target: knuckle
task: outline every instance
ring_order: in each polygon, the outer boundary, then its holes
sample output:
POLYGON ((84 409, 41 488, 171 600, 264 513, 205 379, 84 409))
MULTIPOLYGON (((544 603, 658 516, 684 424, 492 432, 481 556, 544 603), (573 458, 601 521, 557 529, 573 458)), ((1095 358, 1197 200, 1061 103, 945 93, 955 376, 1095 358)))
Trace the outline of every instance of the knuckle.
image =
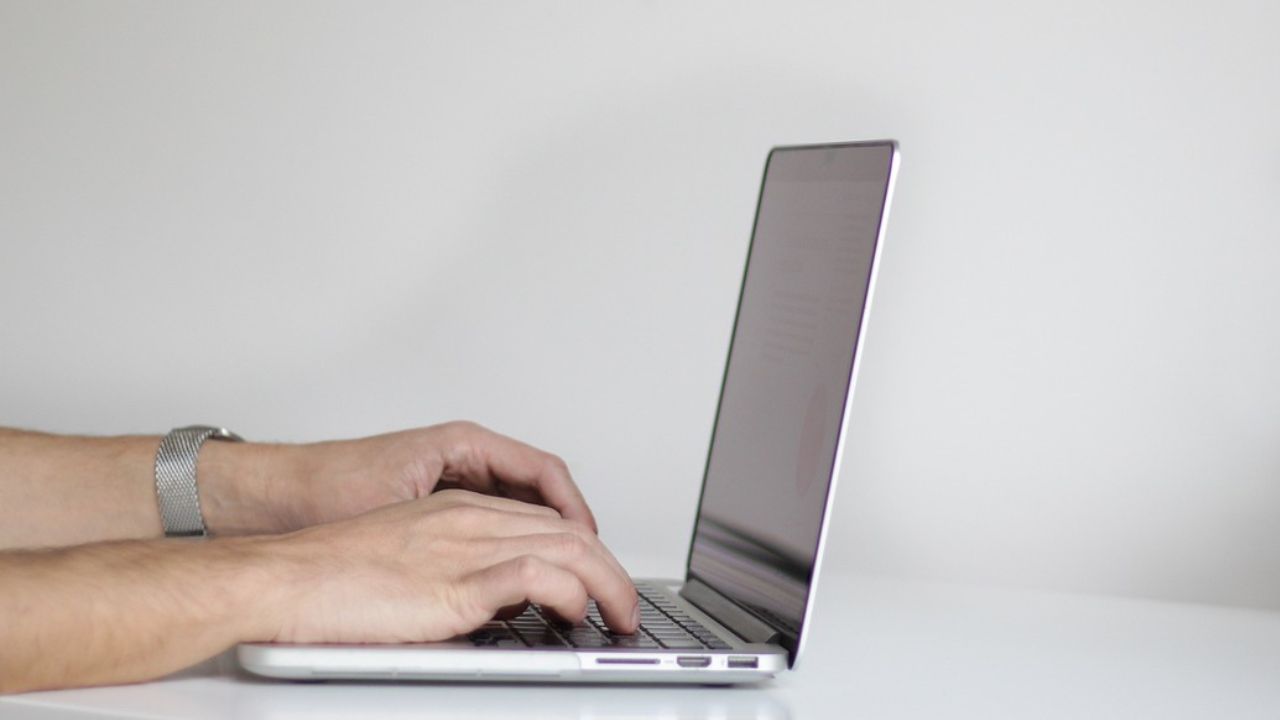
POLYGON ((446 423, 446 428, 455 433, 467 435, 484 431, 484 428, 479 424, 473 421, 467 420, 455 420, 446 423))
POLYGON ((547 466, 554 472, 560 474, 569 475, 569 468, 567 463, 560 456, 553 454, 548 454, 547 459, 547 466))
POLYGON ((526 587, 537 583, 543 576, 545 571, 542 562, 535 557, 530 555, 525 555, 516 559, 514 562, 513 570, 522 585, 526 587))

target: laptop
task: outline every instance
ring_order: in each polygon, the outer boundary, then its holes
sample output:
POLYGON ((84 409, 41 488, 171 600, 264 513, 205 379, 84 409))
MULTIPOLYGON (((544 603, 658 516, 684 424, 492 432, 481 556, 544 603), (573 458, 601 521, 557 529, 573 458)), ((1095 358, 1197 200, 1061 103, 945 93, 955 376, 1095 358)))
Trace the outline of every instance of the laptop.
POLYGON ((796 666, 812 628, 810 619, 835 481, 839 473, 850 406, 898 162, 897 143, 889 140, 774 148, 767 157, 684 581, 636 580, 641 600, 641 628, 633 635, 611 634, 592 603, 585 621, 576 627, 559 623, 534 604, 514 619, 491 621, 468 635, 444 642, 413 644, 240 644, 237 659, 251 673, 275 678, 318 679, 736 684, 761 680, 796 666))

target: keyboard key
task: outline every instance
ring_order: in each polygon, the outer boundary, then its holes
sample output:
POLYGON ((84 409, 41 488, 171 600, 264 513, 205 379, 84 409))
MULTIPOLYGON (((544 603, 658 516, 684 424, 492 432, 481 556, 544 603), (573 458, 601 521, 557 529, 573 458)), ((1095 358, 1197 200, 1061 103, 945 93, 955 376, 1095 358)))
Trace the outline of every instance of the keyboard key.
POLYGON ((727 649, 731 646, 693 619, 678 601, 667 595, 665 589, 642 585, 640 606, 641 630, 633 635, 622 635, 612 632, 604 622, 595 600, 589 603, 585 622, 578 626, 553 619, 536 605, 530 605, 521 615, 506 622, 491 621, 467 636, 477 646, 509 648, 528 646, 543 647, 618 648, 727 649))
POLYGON ((610 636, 611 646, 621 648, 637 648, 654 649, 659 647, 658 643, 650 637, 643 634, 638 633, 634 635, 618 635, 610 636))
POLYGON ((540 632, 525 634, 525 638, 531 646, 540 647, 564 647, 566 643, 561 636, 549 628, 543 628, 540 632))
POLYGON ((566 638, 570 643, 576 647, 606 647, 612 644, 610 640, 604 635, 595 629, 588 627, 579 627, 567 633, 566 638))
POLYGON ((645 629, 656 635, 677 636, 688 636, 689 634, 684 630, 676 626, 660 626, 656 627, 650 626, 645 629))
POLYGON ((656 636, 689 636, 688 632, 681 628, 672 626, 644 626, 646 631, 656 636))
POLYGON ((691 637, 682 639, 678 638, 668 639, 658 639, 662 647, 672 649, 700 649, 704 648, 704 644, 697 640, 691 637))

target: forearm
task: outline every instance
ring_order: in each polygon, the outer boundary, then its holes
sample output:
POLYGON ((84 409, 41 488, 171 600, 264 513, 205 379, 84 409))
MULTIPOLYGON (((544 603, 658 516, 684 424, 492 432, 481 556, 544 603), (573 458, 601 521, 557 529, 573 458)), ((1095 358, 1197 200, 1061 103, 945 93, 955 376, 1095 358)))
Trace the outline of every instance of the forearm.
POLYGON ((265 538, 239 538, 205 542, 177 540, 113 542, 59 550, 0 552, 0 692, 20 692, 36 689, 142 681, 176 671, 215 654, 237 642, 272 639, 279 630, 278 608, 285 607, 282 563, 271 550, 274 540, 265 538))
MULTIPOLYGON (((100 438, 78 437, 0 429, 0 549, 24 547, 56 547, 109 540, 159 538, 163 533, 155 494, 154 463, 160 436, 135 436, 100 438)), ((207 528, 216 535, 274 532, 284 529, 276 516, 271 497, 297 481, 300 465, 297 447, 249 443, 225 443, 213 441, 201 449, 197 467, 197 484, 207 528)))
POLYGON ((87 438, 8 430, 0 431, 0 549, 18 547, 47 547, 114 539, 156 537, 162 534, 152 477, 158 437, 87 438))

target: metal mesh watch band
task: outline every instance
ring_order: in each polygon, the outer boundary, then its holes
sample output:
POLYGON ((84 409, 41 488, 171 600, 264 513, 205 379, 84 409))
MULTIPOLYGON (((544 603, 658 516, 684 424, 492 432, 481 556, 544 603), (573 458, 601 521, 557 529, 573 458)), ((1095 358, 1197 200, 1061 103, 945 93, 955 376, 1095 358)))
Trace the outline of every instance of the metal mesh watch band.
POLYGON ((242 438, 226 429, 207 426, 191 426, 173 429, 162 440, 157 451, 155 465, 155 477, 157 498, 166 537, 204 536, 206 532, 196 484, 196 467, 199 450, 207 439, 234 441, 242 441, 242 438))

